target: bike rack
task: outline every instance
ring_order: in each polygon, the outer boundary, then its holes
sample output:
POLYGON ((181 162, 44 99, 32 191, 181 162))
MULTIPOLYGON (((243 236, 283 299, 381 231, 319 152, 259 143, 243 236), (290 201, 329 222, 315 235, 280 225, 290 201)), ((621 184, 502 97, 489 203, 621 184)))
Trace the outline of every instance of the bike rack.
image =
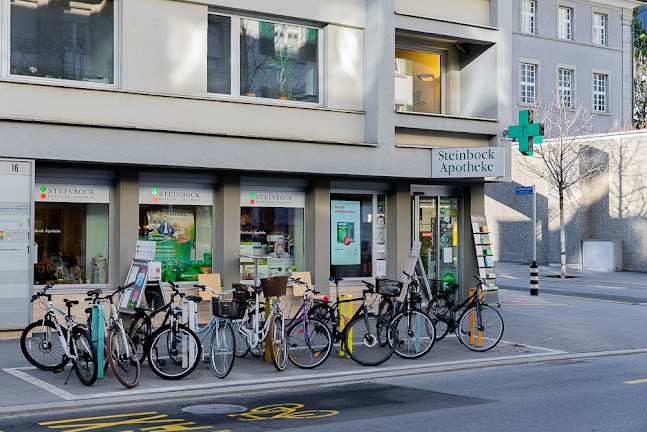
MULTIPOLYGON (((182 305, 182 322, 187 324, 188 328, 192 330, 196 328, 196 319, 197 311, 195 302, 187 300, 183 300, 182 305)), ((183 344, 182 363, 182 368, 187 368, 194 363, 195 359, 195 351, 193 347, 189 347, 191 341, 187 340, 187 343, 183 344)))
POLYGON ((98 366, 97 371, 97 378, 103 378, 104 374, 104 360, 105 334, 105 309, 103 305, 99 304, 94 304, 92 307, 92 340, 95 345, 97 353, 97 362, 98 366))
MULTIPOLYGON (((348 319, 352 316, 352 295, 347 294, 343 294, 338 298, 340 298, 340 323, 340 332, 342 332, 348 323, 348 319), (346 302, 341 302, 341 301, 345 300, 350 300, 346 302)), ((345 348, 349 351, 352 351, 352 330, 350 330, 348 337, 349 342, 349 346, 345 348)), ((344 340, 339 340, 340 347, 339 352, 342 357, 345 355, 343 348, 344 340)), ((351 355, 346 354, 349 359, 351 355)))
MULTIPOLYGON (((474 313, 470 312, 469 320, 470 326, 470 344, 474 344, 474 313)), ((480 347, 482 346, 482 332, 478 329, 477 336, 477 346, 480 347)), ((470 288, 469 293, 470 296, 472 296, 476 290, 475 288, 470 288)))

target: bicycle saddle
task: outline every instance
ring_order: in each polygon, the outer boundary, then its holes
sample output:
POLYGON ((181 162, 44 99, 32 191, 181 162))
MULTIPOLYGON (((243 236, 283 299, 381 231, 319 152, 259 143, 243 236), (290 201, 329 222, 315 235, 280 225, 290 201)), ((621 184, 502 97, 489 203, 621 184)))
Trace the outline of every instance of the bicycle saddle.
POLYGON ((189 295, 184 298, 186 299, 193 302, 198 303, 201 301, 202 301, 202 297, 196 296, 191 296, 189 295))
POLYGON ((79 302, 78 300, 71 300, 65 299, 63 300, 68 308, 69 308, 80 303, 79 302))
POLYGON ((87 296, 91 297, 93 296, 102 294, 103 291, 100 289, 93 289, 95 290, 91 290, 87 291, 87 296))
POLYGON ((334 283, 336 284, 340 282, 341 281, 343 281, 343 278, 336 278, 333 277, 329 278, 329 281, 334 283))
POLYGON ((145 314, 149 311, 145 308, 141 307, 135 307, 134 310, 139 313, 145 314))

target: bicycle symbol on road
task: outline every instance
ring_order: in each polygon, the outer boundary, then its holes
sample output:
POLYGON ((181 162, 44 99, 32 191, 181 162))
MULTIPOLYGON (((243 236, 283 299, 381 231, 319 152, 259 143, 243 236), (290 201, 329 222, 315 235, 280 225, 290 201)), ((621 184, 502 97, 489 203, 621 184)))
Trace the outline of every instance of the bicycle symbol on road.
POLYGON ((339 412, 334 410, 307 410, 299 411, 299 409, 304 408, 304 404, 289 403, 284 404, 275 404, 258 407, 246 413, 238 414, 229 414, 230 417, 242 417, 237 420, 244 421, 269 420, 272 419, 310 419, 327 417, 339 414, 339 412))

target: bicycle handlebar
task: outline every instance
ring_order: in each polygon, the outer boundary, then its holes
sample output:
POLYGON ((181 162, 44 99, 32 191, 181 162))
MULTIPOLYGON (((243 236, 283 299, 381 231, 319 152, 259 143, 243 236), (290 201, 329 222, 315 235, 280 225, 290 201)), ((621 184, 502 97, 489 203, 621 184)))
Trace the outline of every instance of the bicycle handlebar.
POLYGON ((42 296, 47 296, 49 300, 50 298, 51 300, 51 294, 47 294, 46 291, 53 287, 57 283, 50 283, 45 286, 42 290, 37 293, 33 294, 30 301, 33 302, 37 299, 42 296))

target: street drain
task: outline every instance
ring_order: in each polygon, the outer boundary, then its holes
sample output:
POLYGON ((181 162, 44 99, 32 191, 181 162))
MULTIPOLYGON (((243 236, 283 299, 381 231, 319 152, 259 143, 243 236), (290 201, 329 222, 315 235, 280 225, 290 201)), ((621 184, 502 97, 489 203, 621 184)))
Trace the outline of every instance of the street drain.
POLYGON ((238 405, 224 404, 205 404, 201 405, 195 405, 189 406, 182 408, 182 411, 188 412, 194 414, 202 414, 206 415, 211 414, 226 414, 241 413, 247 411, 246 407, 238 405))

